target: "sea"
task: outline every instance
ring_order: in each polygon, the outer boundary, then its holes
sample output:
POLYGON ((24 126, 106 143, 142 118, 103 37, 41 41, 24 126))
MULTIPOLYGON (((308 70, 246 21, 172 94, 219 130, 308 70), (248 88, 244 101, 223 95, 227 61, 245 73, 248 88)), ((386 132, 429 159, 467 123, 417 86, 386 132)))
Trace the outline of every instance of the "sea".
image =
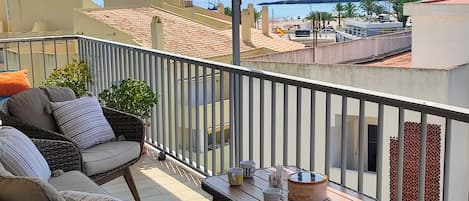
MULTIPOLYGON (((308 15, 311 11, 328 12, 334 12, 336 3, 311 3, 309 4, 284 4, 268 5, 269 9, 269 17, 277 19, 283 19, 287 20, 300 18, 301 19, 308 15)), ((222 3, 226 7, 231 7, 232 1, 230 0, 193 0, 193 4, 200 7, 205 8, 212 8, 218 4, 218 3, 222 3)), ((255 9, 260 11, 262 6, 258 5, 259 3, 274 2, 279 0, 241 0, 241 8, 247 8, 247 5, 251 3, 253 4, 255 9)), ((383 5, 389 11, 393 8, 388 1, 380 1, 379 3, 383 5)), ((363 13, 359 7, 359 2, 351 2, 357 6, 357 13, 359 14, 363 13)), ((103 6, 103 0, 92 0, 99 5, 103 6)))

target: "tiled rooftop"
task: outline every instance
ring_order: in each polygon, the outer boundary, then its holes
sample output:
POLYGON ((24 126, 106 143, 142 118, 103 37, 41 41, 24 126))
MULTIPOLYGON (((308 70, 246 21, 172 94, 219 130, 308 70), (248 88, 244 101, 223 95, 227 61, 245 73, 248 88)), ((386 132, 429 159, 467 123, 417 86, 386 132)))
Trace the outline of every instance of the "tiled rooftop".
POLYGON ((411 51, 407 51, 402 53, 384 58, 380 60, 376 60, 368 63, 365 64, 367 65, 372 66, 376 66, 395 67, 406 67, 410 68, 412 65, 412 56, 411 51))
MULTIPOLYGON (((132 173, 134 179, 142 201, 152 201, 156 200, 173 201, 204 201, 211 200, 211 196, 201 189, 200 185, 201 181, 201 177, 174 161, 170 159, 163 161, 156 160, 156 152, 151 152, 150 154, 143 156, 141 160, 131 167, 132 173)), ((120 177, 101 186, 109 193, 116 198, 124 200, 134 200, 123 177, 120 177)))
MULTIPOLYGON (((162 21, 163 26, 164 50, 175 53, 201 58, 208 58, 220 56, 230 55, 232 51, 232 42, 231 29, 217 29, 174 14, 162 9, 151 7, 144 7, 140 8, 122 8, 89 10, 82 10, 85 14, 122 31, 139 39, 144 47, 151 47, 152 43, 150 24, 153 16, 159 16, 162 21)), ((266 36, 259 30, 251 29, 253 46, 241 43, 241 52, 243 52, 259 48, 266 48, 278 52, 304 48, 303 44, 282 39, 273 34, 266 36)))

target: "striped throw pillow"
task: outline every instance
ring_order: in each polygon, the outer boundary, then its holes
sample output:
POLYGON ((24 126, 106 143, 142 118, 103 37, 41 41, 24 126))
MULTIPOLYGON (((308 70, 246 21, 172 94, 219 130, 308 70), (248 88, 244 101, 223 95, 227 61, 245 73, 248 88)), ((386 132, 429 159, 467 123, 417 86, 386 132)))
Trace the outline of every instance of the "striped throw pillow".
POLYGON ((55 119, 59 128, 63 134, 71 138, 78 146, 82 150, 89 148, 95 145, 111 141, 115 139, 115 135, 109 123, 104 116, 102 109, 96 97, 89 96, 74 100, 62 102, 52 102, 51 105, 55 119))
POLYGON ((35 177, 47 182, 51 175, 51 172, 48 165, 46 161, 42 155, 36 147, 28 137, 18 130, 12 127, 5 126, 1 127, 0 125, 0 160, 6 170, 7 170, 16 176, 35 177))

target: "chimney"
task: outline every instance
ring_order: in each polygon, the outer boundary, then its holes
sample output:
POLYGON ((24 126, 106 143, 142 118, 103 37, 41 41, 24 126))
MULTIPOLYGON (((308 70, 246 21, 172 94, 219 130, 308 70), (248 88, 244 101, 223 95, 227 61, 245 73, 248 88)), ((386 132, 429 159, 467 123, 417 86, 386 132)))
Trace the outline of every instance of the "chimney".
POLYGON ((221 14, 224 14, 224 5, 222 3, 218 3, 217 6, 217 12, 221 14))
POLYGON ((163 27, 162 22, 159 16, 153 16, 151 23, 151 29, 152 43, 152 47, 153 49, 162 50, 164 49, 163 29, 163 27))
POLYGON ((248 10, 251 17, 250 18, 251 27, 256 28, 254 27, 255 25, 255 15, 254 8, 252 3, 248 4, 248 10))
POLYGON ((262 6, 261 16, 262 18, 262 31, 264 35, 269 36, 269 23, 268 19, 269 21, 268 10, 268 6, 262 6))
POLYGON ((247 44, 251 44, 251 22, 250 18, 252 17, 247 9, 243 9, 241 14, 242 30, 242 41, 247 44))

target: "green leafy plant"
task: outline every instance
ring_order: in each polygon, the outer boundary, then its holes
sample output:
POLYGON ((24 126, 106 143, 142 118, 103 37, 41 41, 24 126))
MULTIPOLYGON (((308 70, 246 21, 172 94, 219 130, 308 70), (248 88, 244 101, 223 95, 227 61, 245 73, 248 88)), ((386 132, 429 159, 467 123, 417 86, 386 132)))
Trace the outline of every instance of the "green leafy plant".
POLYGON ((347 2, 344 6, 345 13, 345 17, 355 17, 356 15, 357 9, 356 5, 349 1, 350 2, 347 2))
POLYGON ((403 6, 406 3, 419 1, 417 0, 390 0, 391 4, 392 2, 392 7, 396 15, 397 15, 398 21, 406 23, 408 16, 405 16, 403 12, 403 6))
POLYGON ((54 69, 51 75, 47 79, 43 81, 43 84, 47 86, 68 87, 74 91, 76 96, 80 97, 86 94, 87 90, 86 86, 92 83, 92 77, 87 64, 83 61, 78 61, 74 59, 72 63, 58 68, 54 69))
POLYGON ((151 116, 153 106, 157 104, 157 96, 145 82, 129 78, 111 86, 111 88, 103 91, 99 94, 99 98, 101 102, 107 107, 113 108, 121 111, 136 115, 144 120, 148 120, 151 116))

